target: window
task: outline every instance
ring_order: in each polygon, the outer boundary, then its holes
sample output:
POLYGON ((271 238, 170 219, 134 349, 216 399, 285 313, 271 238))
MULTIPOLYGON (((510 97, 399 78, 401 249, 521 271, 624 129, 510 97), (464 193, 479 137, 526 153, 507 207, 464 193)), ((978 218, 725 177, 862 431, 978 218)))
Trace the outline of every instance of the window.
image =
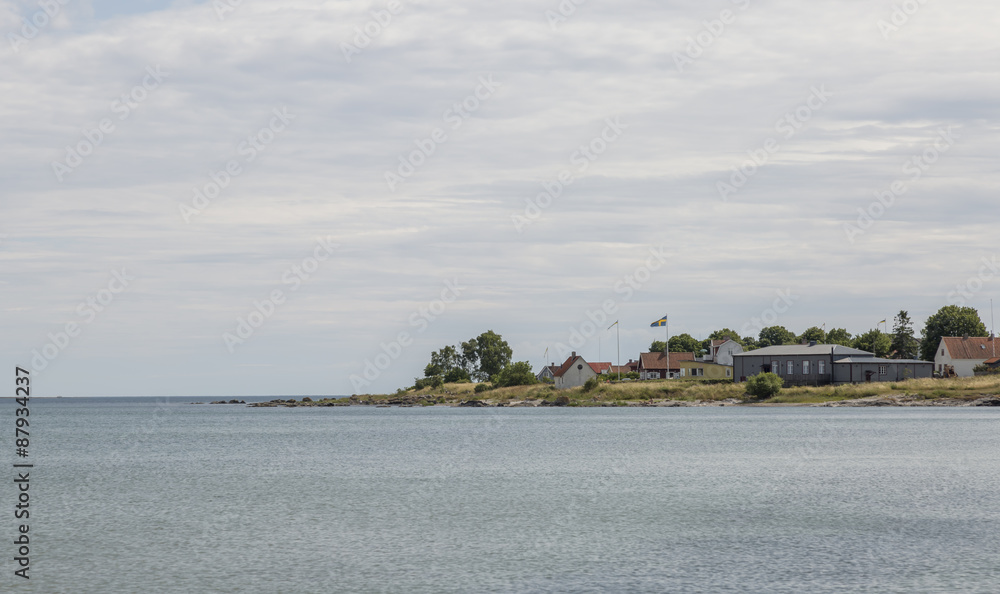
POLYGON ((696 372, 695 375, 698 376, 704 376, 704 368, 698 368, 694 371, 696 372))
POLYGON ((787 370, 787 375, 793 375, 794 373, 794 362, 790 360, 786 362, 787 370))
POLYGON ((802 374, 806 375, 810 373, 810 362, 808 361, 803 361, 802 374))
POLYGON ((944 349, 941 350, 941 355, 943 356, 945 353, 944 349))
POLYGON ((732 369, 731 368, 727 368, 726 371, 726 377, 731 377, 732 373, 732 369))
POLYGON ((780 374, 780 369, 779 362, 777 361, 771 361, 771 367, 770 371, 771 371, 776 374, 780 374))
POLYGON ((887 365, 880 365, 879 368, 879 374, 882 375, 887 375, 887 365))
POLYGON ((825 374, 825 361, 821 360, 819 361, 818 362, 818 374, 823 375, 821 374, 825 374))

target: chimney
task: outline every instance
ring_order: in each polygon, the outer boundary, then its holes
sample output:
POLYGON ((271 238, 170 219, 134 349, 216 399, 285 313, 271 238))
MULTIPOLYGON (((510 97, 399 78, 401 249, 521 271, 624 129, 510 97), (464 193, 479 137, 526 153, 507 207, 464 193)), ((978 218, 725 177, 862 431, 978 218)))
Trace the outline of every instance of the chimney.
POLYGON ((963 340, 968 340, 969 338, 969 334, 964 334, 963 336, 963 340))
POLYGON ((813 340, 809 342, 809 346, 812 347, 816 346, 817 344, 818 343, 814 340, 813 340))
POLYGON ((571 354, 571 356, 575 358, 577 355, 575 351, 572 351, 571 354))

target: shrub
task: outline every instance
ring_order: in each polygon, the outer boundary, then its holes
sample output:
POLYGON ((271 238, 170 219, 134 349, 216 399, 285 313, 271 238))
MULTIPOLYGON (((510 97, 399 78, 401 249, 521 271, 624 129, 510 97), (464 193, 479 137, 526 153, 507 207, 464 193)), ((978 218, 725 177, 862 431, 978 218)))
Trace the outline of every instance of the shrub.
POLYGON ((480 383, 475 386, 474 392, 479 393, 487 391, 494 388, 490 384, 483 382, 485 383, 480 383))
POLYGON ((566 406, 570 404, 570 398, 565 395, 560 395, 555 398, 554 403, 555 406, 566 406))
POLYGON ((504 387, 524 385, 533 385, 539 382, 532 370, 530 363, 525 361, 510 364, 504 367, 495 377, 491 379, 496 387, 504 387))
POLYGON ((597 388, 600 384, 600 380, 596 377, 591 377, 585 382, 582 388, 584 392, 588 392, 593 390, 597 388))
POLYGON ((415 379, 414 389, 419 390, 427 387, 438 388, 444 385, 444 381, 441 375, 435 375, 430 377, 415 379))
POLYGON ((769 372, 763 372, 750 377, 747 382, 746 389, 747 394, 757 399, 764 399, 772 397, 778 394, 783 384, 782 378, 776 374, 769 372))

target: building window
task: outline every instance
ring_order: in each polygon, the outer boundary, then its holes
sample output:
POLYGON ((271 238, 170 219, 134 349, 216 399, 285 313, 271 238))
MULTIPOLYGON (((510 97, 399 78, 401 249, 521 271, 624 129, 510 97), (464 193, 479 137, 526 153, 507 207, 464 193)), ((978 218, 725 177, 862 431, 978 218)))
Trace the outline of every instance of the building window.
POLYGON ((880 365, 879 368, 879 374, 882 375, 887 375, 887 365, 880 365))
POLYGON ((803 365, 802 372, 804 375, 808 375, 810 372, 810 362, 808 361, 803 361, 803 365))
POLYGON ((787 375, 793 375, 794 373, 794 362, 790 360, 786 362, 787 370, 787 375))
POLYGON ((726 377, 731 377, 732 373, 732 369, 728 368, 726 370, 726 377))
POLYGON ((821 360, 819 361, 818 362, 818 374, 820 375, 825 374, 825 361, 821 360))
POLYGON ((704 376, 704 369, 702 368, 698 368, 695 370, 697 376, 704 376))
POLYGON ((770 371, 771 371, 776 374, 780 374, 780 369, 779 362, 777 361, 771 361, 771 367, 770 371))
POLYGON ((945 352, 943 348, 941 351, 941 355, 944 356, 945 352))

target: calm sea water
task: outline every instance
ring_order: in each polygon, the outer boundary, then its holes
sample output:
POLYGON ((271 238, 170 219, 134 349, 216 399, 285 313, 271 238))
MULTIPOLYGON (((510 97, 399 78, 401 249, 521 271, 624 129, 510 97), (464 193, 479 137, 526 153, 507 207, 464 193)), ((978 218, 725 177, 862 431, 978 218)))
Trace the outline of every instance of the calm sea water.
MULTIPOLYGON (((32 404, 31 581, 14 578, 13 544, 0 545, 4 570, 0 590, 12 592, 848 592, 1000 592, 1000 409, 805 409, 801 408, 593 409, 510 409, 396 408, 250 409, 240 406, 189 405, 190 399, 33 399, 32 404)), ((13 542, 13 473, 0 490, 2 542, 13 542)), ((13 427, 13 402, 0 399, 0 423, 13 427)))

